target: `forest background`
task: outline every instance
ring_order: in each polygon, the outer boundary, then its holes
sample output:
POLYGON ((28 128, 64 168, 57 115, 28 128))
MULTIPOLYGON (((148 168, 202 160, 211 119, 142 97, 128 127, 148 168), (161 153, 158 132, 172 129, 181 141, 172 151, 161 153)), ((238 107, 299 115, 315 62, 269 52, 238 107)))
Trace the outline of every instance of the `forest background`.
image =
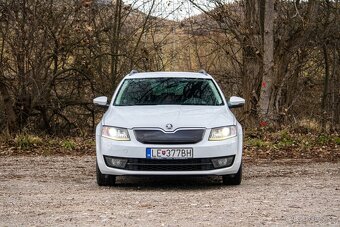
MULTIPOLYGON (((245 149, 246 156, 278 158, 303 158, 339 160, 340 95, 340 6, 337 0, 309 1, 250 0, 230 1, 214 0, 208 2, 215 7, 208 10, 204 3, 191 0, 184 2, 200 10, 201 14, 174 20, 171 10, 166 16, 162 10, 154 11, 159 1, 148 0, 125 3, 121 0, 112 1, 76 0, 0 0, 0 149, 1 155, 16 154, 86 153, 94 151, 94 129, 104 111, 95 107, 92 102, 93 98, 103 95, 111 97, 120 79, 133 69, 140 71, 196 71, 204 69, 215 78, 227 96, 237 95, 246 99, 246 105, 234 112, 245 128, 246 134, 245 149)), ((180 5, 172 10, 182 10, 180 5)))

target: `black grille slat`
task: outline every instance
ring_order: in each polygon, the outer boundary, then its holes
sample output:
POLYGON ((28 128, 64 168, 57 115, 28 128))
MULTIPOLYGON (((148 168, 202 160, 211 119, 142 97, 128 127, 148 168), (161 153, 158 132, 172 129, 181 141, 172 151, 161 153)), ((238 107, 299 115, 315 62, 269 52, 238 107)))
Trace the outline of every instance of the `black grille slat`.
MULTIPOLYGON (((187 164, 167 164, 165 165, 172 166, 177 166, 175 165, 181 166, 190 165, 194 166, 197 165, 195 166, 200 165, 205 165, 203 164, 208 165, 212 164, 210 163, 203 163, 199 164, 189 163, 187 164)), ((145 165, 152 166, 156 166, 160 164, 145 164, 133 163, 133 165, 138 165, 136 166, 140 165, 141 166, 145 165)))
POLYGON ((140 159, 128 159, 128 162, 125 168, 126 170, 143 171, 195 171, 210 170, 214 169, 213 165, 210 159, 209 159, 203 158, 205 159, 197 159, 175 160, 162 160, 140 159))
POLYGON ((203 129, 185 129, 179 130, 175 132, 167 133, 157 129, 153 130, 136 129, 134 131, 137 141, 138 141, 145 144, 194 144, 199 142, 202 140, 205 130, 203 129))

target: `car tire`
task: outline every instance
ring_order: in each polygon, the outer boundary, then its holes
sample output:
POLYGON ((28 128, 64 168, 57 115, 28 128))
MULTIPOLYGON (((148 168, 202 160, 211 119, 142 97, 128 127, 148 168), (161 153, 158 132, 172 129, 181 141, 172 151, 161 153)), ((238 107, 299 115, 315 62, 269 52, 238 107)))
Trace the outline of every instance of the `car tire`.
POLYGON ((96 178, 98 186, 114 186, 116 181, 116 176, 104 174, 101 173, 99 167, 98 168, 98 164, 96 161, 96 178))
POLYGON ((240 166, 240 167, 237 173, 232 175, 226 175, 222 176, 223 180, 223 184, 226 185, 240 185, 242 180, 242 162, 240 166))

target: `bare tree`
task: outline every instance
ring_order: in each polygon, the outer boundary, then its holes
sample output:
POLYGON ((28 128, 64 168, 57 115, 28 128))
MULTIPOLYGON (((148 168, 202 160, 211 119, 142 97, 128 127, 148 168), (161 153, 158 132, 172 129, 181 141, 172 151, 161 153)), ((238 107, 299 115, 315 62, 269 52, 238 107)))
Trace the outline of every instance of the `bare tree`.
POLYGON ((259 109, 260 117, 262 121, 268 121, 268 119, 273 120, 274 115, 273 111, 273 107, 272 90, 274 79, 274 20, 275 16, 274 7, 274 0, 266 0, 264 10, 264 21, 263 44, 263 74, 261 86, 261 90, 259 104, 259 109))

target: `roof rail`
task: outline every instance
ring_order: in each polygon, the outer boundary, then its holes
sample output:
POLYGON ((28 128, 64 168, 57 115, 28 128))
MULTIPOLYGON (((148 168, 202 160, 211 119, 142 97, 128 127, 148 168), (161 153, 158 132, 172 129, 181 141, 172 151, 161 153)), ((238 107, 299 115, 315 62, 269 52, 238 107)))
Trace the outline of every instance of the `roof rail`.
POLYGON ((197 72, 200 73, 201 73, 205 75, 209 75, 208 74, 205 70, 202 69, 197 72))
POLYGON ((132 70, 129 74, 129 76, 134 74, 139 72, 136 70, 132 70))

